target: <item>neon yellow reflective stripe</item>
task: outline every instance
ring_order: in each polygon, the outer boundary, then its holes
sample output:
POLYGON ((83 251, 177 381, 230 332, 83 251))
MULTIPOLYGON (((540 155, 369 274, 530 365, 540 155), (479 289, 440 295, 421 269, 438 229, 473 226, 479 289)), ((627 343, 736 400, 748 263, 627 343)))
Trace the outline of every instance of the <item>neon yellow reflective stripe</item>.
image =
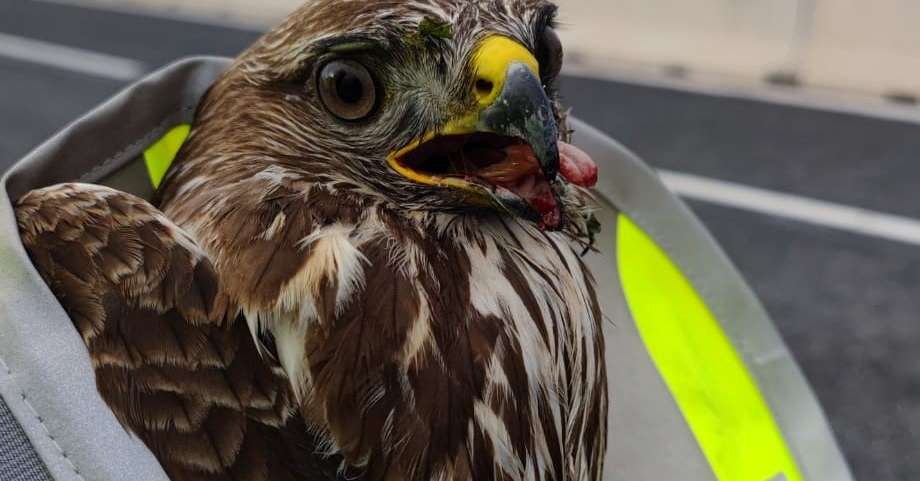
POLYGON ((159 187, 168 170, 189 134, 191 125, 183 124, 173 128, 163 137, 144 152, 144 157, 152 185, 155 189, 159 187))
POLYGON ((620 273, 627 301, 645 345, 696 438, 719 481, 770 481, 782 473, 790 481, 802 481, 802 477, 769 408, 747 368, 717 321, 686 278, 660 248, 627 217, 621 215, 619 220, 618 243, 618 258, 620 273))

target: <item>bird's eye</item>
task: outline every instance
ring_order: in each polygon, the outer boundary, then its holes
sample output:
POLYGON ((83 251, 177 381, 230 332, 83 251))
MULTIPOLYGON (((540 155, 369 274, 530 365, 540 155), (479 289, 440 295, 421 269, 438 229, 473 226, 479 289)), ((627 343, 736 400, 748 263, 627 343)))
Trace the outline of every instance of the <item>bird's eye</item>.
POLYGON ((320 72, 318 80, 318 89, 321 100, 327 110, 335 116, 348 121, 356 121, 367 117, 372 113, 377 103, 377 94, 375 82, 368 69, 356 61, 348 60, 335 60, 326 64, 320 72))
POLYGON ((540 67, 541 77, 544 83, 549 83, 554 81, 560 73, 562 68, 564 55, 562 43, 555 29, 548 27, 542 31, 537 48, 537 57, 540 67))

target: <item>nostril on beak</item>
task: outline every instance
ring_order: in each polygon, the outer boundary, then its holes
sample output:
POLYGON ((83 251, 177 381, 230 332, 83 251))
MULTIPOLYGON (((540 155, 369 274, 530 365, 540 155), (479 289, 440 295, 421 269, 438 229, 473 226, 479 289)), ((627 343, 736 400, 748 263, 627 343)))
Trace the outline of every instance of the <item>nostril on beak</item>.
POLYGON ((477 94, 480 98, 486 98, 490 97, 493 93, 495 86, 493 82, 483 78, 477 80, 475 87, 477 94))

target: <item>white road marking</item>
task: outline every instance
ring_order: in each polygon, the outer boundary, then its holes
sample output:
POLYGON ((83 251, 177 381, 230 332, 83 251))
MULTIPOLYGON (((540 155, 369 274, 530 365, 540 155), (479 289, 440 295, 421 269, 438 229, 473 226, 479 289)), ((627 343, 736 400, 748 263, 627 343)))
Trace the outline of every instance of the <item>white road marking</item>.
POLYGON ((122 81, 134 80, 143 75, 146 70, 143 64, 135 60, 90 51, 12 35, 0 33, 0 57, 10 58, 19 61, 42 65, 88 75, 122 81))
POLYGON ((659 171, 664 183, 676 194, 691 199, 832 228, 871 237, 884 239, 916 245, 920 245, 920 220, 908 217, 895 215, 788 194, 687 174, 670 171, 659 171))

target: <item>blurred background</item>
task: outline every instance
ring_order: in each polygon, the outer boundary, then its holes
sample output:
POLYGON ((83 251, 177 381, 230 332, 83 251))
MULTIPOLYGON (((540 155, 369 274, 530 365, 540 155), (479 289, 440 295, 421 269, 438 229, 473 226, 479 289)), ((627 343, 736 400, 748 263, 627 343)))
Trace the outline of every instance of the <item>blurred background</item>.
MULTIPOLYGON (((659 170, 670 187, 685 198, 718 239, 764 301, 821 400, 859 481, 920 481, 920 105, 920 1, 905 0, 560 0, 562 30, 568 53, 562 92, 573 112, 628 146, 659 170)), ((137 78, 177 58, 194 54, 235 55, 301 2, 293 0, 0 0, 0 172, 51 134, 137 78)))

